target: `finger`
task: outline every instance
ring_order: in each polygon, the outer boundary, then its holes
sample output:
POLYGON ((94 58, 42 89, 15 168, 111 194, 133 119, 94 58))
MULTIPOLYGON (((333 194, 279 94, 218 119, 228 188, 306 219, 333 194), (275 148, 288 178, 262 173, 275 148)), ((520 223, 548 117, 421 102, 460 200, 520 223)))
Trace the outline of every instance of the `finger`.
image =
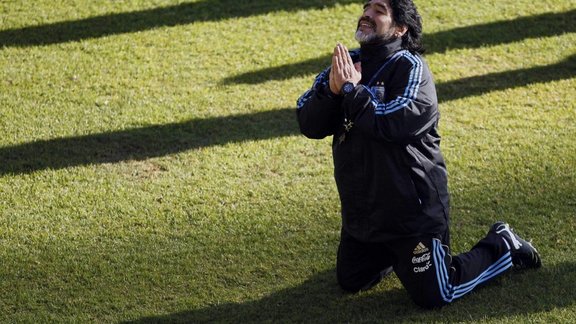
POLYGON ((339 51, 338 46, 337 44, 334 48, 333 53, 333 59, 334 59, 339 55, 339 51))
POLYGON ((338 49, 336 46, 334 49, 334 53, 332 57, 332 67, 331 72, 334 77, 338 72, 339 70, 338 53, 338 49))
POLYGON ((350 77, 351 70, 352 66, 353 65, 349 64, 348 57, 349 56, 347 52, 345 47, 342 45, 340 45, 339 52, 339 61, 342 71, 342 72, 346 78, 350 77))
POLYGON ((333 72, 336 67, 336 49, 335 49, 333 54, 332 57, 332 70, 333 72))
POLYGON ((362 62, 356 62, 355 64, 354 62, 354 66, 356 70, 356 71, 361 73, 362 72, 361 63, 362 62))
POLYGON ((345 57, 349 54, 348 53, 347 49, 345 45, 341 44, 341 49, 340 47, 342 57, 345 58, 347 58, 345 57))
POLYGON ((349 65, 353 65, 353 63, 351 63, 351 58, 349 54, 348 50, 345 46, 341 44, 340 47, 340 56, 342 60, 346 65, 351 64, 349 65))
MULTIPOLYGON (((329 79, 331 81, 333 81, 335 77, 335 64, 333 63, 330 70, 329 79)), ((334 63, 334 60, 333 61, 334 63)))
POLYGON ((342 72, 342 63, 341 59, 339 55, 335 55, 334 57, 335 61, 335 65, 336 71, 334 72, 341 74, 342 72))
POLYGON ((354 64, 350 54, 347 48, 344 45, 344 51, 347 61, 350 66, 353 66, 354 64))
POLYGON ((346 63, 347 61, 346 57, 346 53, 344 45, 340 44, 338 44, 338 53, 342 63, 346 63))
POLYGON ((343 70, 343 72, 345 79, 349 79, 353 74, 355 69, 354 64, 350 55, 347 49, 344 45, 341 45, 339 50, 340 58, 342 62, 343 70))

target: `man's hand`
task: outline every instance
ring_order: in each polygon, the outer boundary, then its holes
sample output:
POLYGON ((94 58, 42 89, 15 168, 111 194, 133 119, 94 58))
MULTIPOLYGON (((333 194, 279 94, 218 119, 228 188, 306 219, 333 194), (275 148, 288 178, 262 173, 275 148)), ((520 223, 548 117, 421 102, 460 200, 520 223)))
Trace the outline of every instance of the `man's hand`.
POLYGON ((360 62, 354 64, 347 48, 343 44, 338 43, 334 50, 329 80, 330 90, 335 94, 340 94, 342 85, 346 82, 351 82, 356 85, 361 81, 361 69, 360 62))

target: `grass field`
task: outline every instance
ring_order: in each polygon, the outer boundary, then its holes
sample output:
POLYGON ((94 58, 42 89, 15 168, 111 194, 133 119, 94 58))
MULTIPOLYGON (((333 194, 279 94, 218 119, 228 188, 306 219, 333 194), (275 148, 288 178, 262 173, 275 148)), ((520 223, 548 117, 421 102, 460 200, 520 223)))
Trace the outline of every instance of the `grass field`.
POLYGON ((114 1, 0 1, 0 322, 430 322, 543 323, 576 321, 576 1, 417 0, 424 22, 427 59, 436 79, 442 116, 440 125, 452 196, 452 249, 457 253, 469 250, 495 220, 505 220, 537 246, 543 257, 542 270, 506 274, 494 283, 438 311, 423 311, 413 304, 394 275, 370 291, 355 295, 344 294, 337 286, 334 271, 340 224, 339 203, 332 174, 330 139, 314 141, 299 135, 294 112, 296 98, 310 86, 315 75, 330 63, 329 54, 337 41, 354 48, 353 31, 362 2, 347 0, 231 1, 124 0, 114 1))

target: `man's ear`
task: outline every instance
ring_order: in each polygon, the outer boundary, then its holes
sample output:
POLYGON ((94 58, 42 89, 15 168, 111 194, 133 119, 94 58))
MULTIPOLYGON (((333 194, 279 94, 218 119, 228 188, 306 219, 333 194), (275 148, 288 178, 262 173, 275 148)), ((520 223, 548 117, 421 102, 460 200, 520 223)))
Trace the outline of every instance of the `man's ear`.
POLYGON ((396 36, 398 38, 402 37, 408 30, 408 27, 403 25, 401 26, 397 26, 395 27, 395 31, 394 36, 396 36))

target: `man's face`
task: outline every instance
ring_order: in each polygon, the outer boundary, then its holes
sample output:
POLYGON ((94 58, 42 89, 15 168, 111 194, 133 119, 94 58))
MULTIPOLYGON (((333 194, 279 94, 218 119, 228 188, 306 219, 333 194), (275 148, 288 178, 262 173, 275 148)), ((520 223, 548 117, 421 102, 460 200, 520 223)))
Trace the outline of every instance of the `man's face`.
POLYGON ((389 0, 373 0, 365 2, 364 9, 362 16, 359 18, 355 38, 361 43, 368 43, 380 40, 386 41, 394 38, 394 34, 396 31, 392 16, 392 10, 389 3, 389 0))

